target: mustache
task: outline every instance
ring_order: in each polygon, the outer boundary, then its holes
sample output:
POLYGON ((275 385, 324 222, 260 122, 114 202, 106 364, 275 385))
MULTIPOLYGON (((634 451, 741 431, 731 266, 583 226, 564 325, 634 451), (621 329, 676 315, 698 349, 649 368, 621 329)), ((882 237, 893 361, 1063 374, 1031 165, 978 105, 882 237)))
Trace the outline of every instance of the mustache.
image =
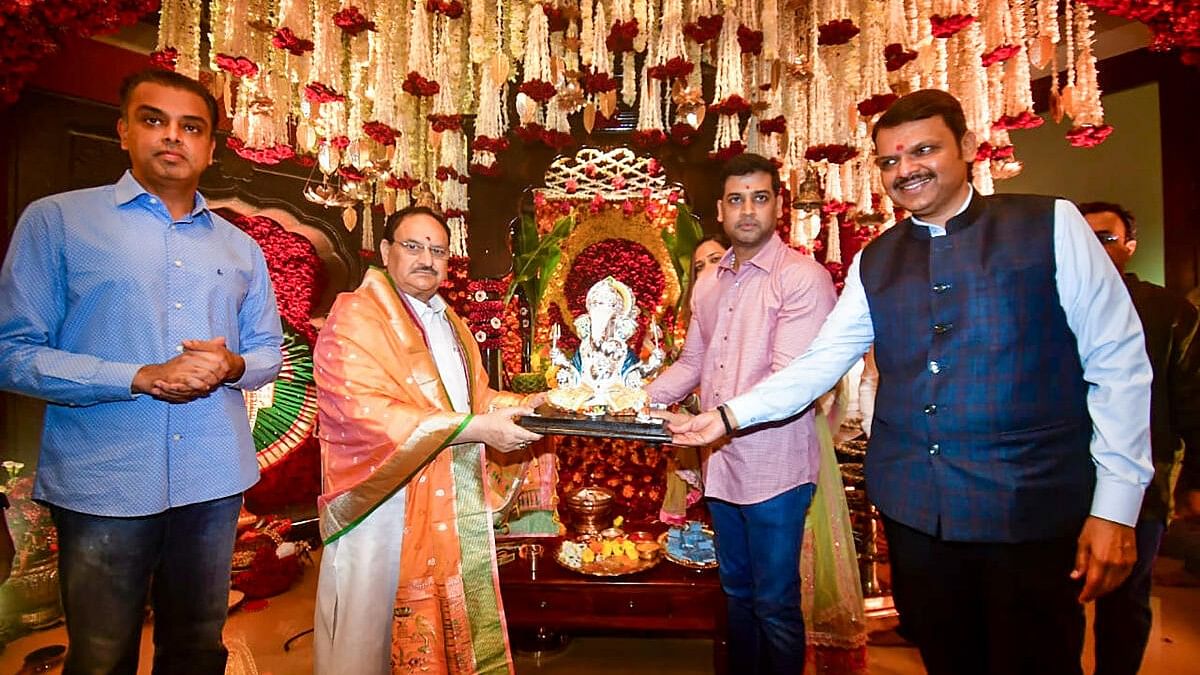
POLYGON ((412 268, 412 273, 428 273, 436 275, 437 273, 436 269, 430 266, 424 265, 419 265, 412 268))
POLYGON ((929 172, 921 172, 913 175, 897 178, 893 183, 893 189, 901 189, 922 180, 935 178, 933 174, 929 172))
POLYGON ((178 143, 164 143, 163 147, 154 154, 159 155, 166 153, 169 153, 186 157, 188 153, 183 145, 178 143))

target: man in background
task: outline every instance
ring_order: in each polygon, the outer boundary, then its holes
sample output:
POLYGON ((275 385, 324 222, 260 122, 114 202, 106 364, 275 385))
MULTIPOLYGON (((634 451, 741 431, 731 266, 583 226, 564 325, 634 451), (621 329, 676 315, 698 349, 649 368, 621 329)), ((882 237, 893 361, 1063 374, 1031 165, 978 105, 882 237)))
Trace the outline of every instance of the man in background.
POLYGON ((1146 349, 1154 375, 1151 393, 1150 436, 1155 474, 1147 489, 1136 526, 1137 560, 1128 578, 1117 589, 1096 601, 1094 626, 1096 675, 1134 675, 1139 669, 1152 625, 1150 601, 1152 570, 1170 511, 1171 479, 1181 441, 1185 452, 1177 490, 1179 513, 1191 516, 1200 515, 1200 338, 1198 334, 1198 310, 1185 299, 1160 286, 1141 280, 1126 268, 1137 247, 1137 223, 1132 213, 1116 203, 1091 202, 1080 205, 1080 210, 1124 280, 1143 327, 1146 349))
POLYGON ((228 608, 231 560, 242 493, 257 481, 258 469, 243 394, 273 381, 281 365, 281 326, 264 256, 253 239, 210 210, 196 188, 216 149, 217 101, 200 83, 171 71, 138 72, 122 84, 118 133, 132 166, 115 184, 54 195, 32 202, 19 219, 0 277, 0 388, 48 401, 34 498, 48 504, 58 532, 60 586, 70 644, 63 673, 136 673, 147 594, 154 610, 154 673, 224 674, 227 653, 221 639, 228 608))

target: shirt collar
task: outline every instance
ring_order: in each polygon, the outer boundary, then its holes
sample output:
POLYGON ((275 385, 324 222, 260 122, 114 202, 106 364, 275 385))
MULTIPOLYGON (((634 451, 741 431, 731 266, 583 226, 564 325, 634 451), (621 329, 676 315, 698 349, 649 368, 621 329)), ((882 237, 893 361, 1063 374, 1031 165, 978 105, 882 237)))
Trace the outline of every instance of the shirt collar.
MULTIPOLYGON (((145 189, 132 174, 130 170, 126 171, 114 186, 114 198, 116 206, 123 206, 140 199, 159 199, 145 189)), ((197 191, 195 195, 193 208, 187 220, 196 220, 208 226, 212 226, 211 216, 205 198, 197 191)))
POLYGON ((405 292, 404 294, 416 312, 422 316, 437 315, 444 315, 447 308, 447 303, 437 294, 433 295, 428 302, 423 301, 405 292))
MULTIPOLYGON (((945 234, 947 230, 946 226, 926 222, 919 219, 914 215, 910 218, 913 224, 928 228, 931 233, 945 234)), ((974 194, 974 190, 972 185, 968 182, 968 193, 965 199, 957 210, 951 217, 951 219, 965 212, 971 203, 974 194)), ((949 224, 949 218, 946 223, 949 224)))
MULTIPOLYGON (((750 260, 742 261, 742 265, 752 265, 769 273, 778 257, 779 251, 784 245, 777 233, 772 233, 770 239, 750 260)), ((733 263, 735 259, 735 254, 732 245, 722 257, 718 264, 718 274, 723 269, 733 273, 733 263)))

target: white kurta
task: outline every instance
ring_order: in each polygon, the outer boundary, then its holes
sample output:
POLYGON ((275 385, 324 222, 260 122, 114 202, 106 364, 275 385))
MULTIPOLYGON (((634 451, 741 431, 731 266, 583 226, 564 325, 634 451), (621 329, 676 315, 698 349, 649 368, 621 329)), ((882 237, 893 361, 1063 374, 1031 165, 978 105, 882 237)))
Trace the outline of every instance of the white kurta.
MULTIPOLYGON (((314 675, 388 675, 390 670, 391 636, 396 593, 398 588, 401 547, 404 535, 406 489, 400 489, 354 528, 323 548, 317 592, 314 631, 314 675)), ((446 303, 437 295, 426 304, 409 295, 405 297, 422 322, 440 376, 455 410, 469 412, 469 395, 464 361, 452 328, 445 314, 446 303)))

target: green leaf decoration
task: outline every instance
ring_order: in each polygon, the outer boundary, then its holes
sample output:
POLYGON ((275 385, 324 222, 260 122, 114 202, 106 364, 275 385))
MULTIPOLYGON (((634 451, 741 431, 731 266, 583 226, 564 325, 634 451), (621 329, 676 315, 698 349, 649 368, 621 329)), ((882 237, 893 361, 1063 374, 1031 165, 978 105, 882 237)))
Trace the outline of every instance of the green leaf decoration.
POLYGON ((676 204, 677 214, 674 234, 664 229, 662 233, 662 238, 671 256, 674 267, 680 282, 681 291, 677 308, 681 305, 691 283, 691 260, 698 243, 703 237, 703 232, 698 221, 684 203, 676 204))
POLYGON ((513 277, 503 299, 506 305, 518 288, 523 288, 532 313, 536 312, 551 277, 561 258, 561 243, 574 227, 574 218, 565 216, 557 221, 551 231, 540 237, 537 233, 536 222, 532 215, 523 215, 517 231, 513 277))

